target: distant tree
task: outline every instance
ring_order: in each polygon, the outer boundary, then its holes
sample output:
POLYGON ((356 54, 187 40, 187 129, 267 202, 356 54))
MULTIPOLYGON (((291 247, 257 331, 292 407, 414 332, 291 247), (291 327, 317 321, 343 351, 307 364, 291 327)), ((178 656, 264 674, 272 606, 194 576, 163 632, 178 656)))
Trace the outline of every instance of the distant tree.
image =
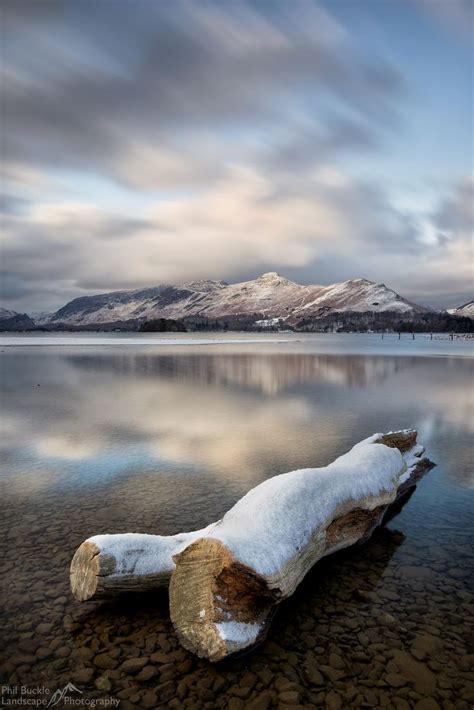
POLYGON ((187 329, 182 321, 170 319, 160 318, 146 321, 140 326, 139 332, 187 332, 187 329))

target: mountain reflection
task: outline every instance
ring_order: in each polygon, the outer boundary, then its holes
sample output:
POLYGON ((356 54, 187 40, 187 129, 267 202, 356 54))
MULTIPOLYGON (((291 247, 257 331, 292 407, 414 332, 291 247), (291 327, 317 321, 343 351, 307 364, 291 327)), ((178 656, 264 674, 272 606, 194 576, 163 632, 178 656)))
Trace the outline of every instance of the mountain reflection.
POLYGON ((76 367, 101 371, 113 371, 120 375, 184 379, 194 383, 243 387, 260 391, 268 395, 276 394, 294 385, 312 381, 362 387, 372 383, 380 382, 404 367, 415 366, 417 358, 373 357, 353 355, 269 355, 247 354, 225 355, 168 355, 125 354, 121 355, 83 356, 71 356, 67 359, 76 367))
POLYGON ((127 349, 104 353, 33 349, 3 353, 3 419, 2 452, 6 465, 4 483, 9 492, 46 489, 58 485, 108 486, 113 480, 128 495, 137 476, 161 477, 162 482, 185 476, 191 481, 207 481, 204 491, 218 483, 239 495, 268 476, 293 469, 325 464, 372 432, 412 426, 419 428, 420 438, 451 482, 462 485, 473 484, 469 463, 470 438, 473 428, 472 395, 469 387, 473 362, 465 358, 443 358, 337 355, 230 353, 210 354, 148 354, 127 349))

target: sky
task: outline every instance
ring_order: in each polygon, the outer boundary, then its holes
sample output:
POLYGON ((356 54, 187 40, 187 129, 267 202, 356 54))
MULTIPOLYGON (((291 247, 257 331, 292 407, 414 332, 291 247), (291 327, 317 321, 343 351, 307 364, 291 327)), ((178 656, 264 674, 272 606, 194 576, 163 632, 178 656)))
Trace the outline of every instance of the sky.
POLYGON ((461 304, 473 298, 473 1, 465 0, 88 0, 3 0, 1 12, 1 220, 1 306, 24 312, 53 311, 77 296, 208 278, 240 282, 274 270, 299 283, 328 284, 352 278, 365 278, 384 283, 420 304, 443 308, 461 304))

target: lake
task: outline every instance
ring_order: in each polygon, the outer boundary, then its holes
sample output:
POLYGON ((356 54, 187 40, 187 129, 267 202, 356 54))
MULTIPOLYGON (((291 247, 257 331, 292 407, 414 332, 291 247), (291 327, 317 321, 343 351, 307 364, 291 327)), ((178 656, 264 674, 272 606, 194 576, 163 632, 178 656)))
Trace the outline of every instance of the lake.
POLYGON ((1 683, 45 687, 50 693, 72 682, 85 699, 116 698, 121 707, 263 708, 284 705, 410 708, 471 708, 474 697, 469 671, 472 661, 474 487, 472 444, 474 417, 472 341, 422 336, 327 334, 41 334, 0 336, 2 403, 1 543, 2 625, 1 683), (191 656, 177 644, 169 617, 166 592, 80 605, 69 594, 68 567, 77 545, 93 534, 131 531, 169 534, 201 527, 218 518, 244 493, 268 477, 294 469, 325 465, 369 434, 414 426, 436 467, 423 478, 404 507, 364 545, 343 551, 316 565, 290 600, 282 604, 265 643, 251 654, 214 666, 191 656), (137 658, 133 671, 122 663, 137 658))

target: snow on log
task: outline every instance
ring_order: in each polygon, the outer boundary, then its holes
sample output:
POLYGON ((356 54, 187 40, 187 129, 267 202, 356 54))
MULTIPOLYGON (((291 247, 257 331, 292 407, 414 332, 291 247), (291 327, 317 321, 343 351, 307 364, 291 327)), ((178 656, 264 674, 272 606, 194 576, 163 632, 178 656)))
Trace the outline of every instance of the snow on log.
POLYGON ((324 556, 358 542, 365 541, 382 519, 389 505, 405 492, 433 464, 423 456, 424 448, 416 444, 416 431, 409 430, 386 434, 377 434, 361 442, 325 468, 305 469, 274 477, 263 482, 240 499, 228 513, 207 532, 173 556, 175 567, 170 580, 170 610, 172 622, 182 645, 199 656, 216 661, 251 647, 263 640, 277 604, 291 595, 311 567, 324 556))
POLYGON ((70 582, 73 595, 80 601, 103 598, 121 592, 140 592, 167 585, 174 567, 173 555, 177 554, 193 541, 206 535, 213 526, 209 526, 201 530, 169 536, 165 536, 133 533, 96 535, 83 542, 75 553, 70 566, 70 582))

